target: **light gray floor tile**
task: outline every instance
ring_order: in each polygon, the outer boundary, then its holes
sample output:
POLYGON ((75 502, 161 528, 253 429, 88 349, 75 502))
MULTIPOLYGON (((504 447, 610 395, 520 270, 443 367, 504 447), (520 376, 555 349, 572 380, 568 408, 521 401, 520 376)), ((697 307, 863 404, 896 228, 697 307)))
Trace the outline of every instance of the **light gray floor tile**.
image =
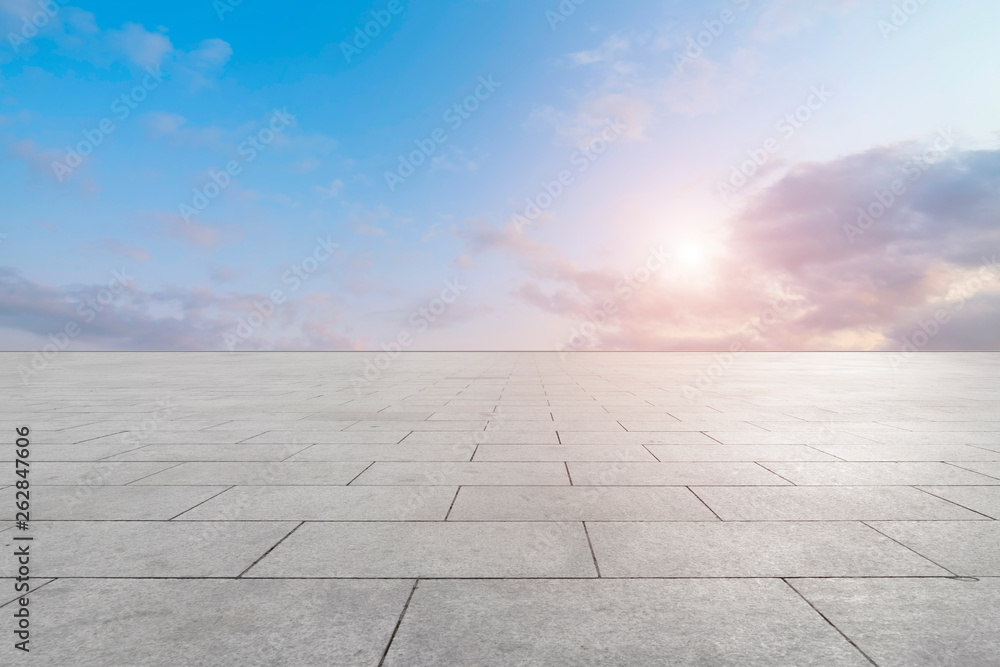
POLYGON ((286 462, 188 462, 142 479, 134 485, 261 485, 265 486, 306 485, 346 485, 366 468, 370 462, 286 462))
MULTIPOLYGON (((488 420, 497 416, 495 413, 484 411, 480 412, 470 411, 461 412, 449 411, 439 411, 431 414, 426 419, 429 421, 456 421, 479 420, 488 420)), ((549 411, 543 412, 526 412, 517 414, 518 421, 543 421, 552 422, 552 415, 549 411)), ((379 415, 392 414, 384 412, 379 415)))
POLYGON ((865 486, 843 487, 716 487, 695 487, 694 492, 725 521, 763 521, 916 520, 986 520, 983 516, 910 487, 875 487, 865 486))
POLYGON ((240 445, 151 445, 109 458, 108 460, 123 461, 180 461, 184 462, 195 461, 281 461, 306 448, 306 444, 284 445, 277 444, 269 445, 238 444, 240 445))
POLYGON ((337 445, 319 444, 311 447, 291 457, 288 461, 470 461, 476 448, 475 444, 453 445, 427 445, 385 444, 353 445, 347 444, 337 445))
POLYGON ((625 432, 616 434, 612 437, 605 433, 567 432, 560 435, 560 442, 565 445, 590 445, 631 444, 640 445, 651 444, 706 445, 718 445, 717 441, 700 432, 625 432))
POLYGON ((31 485, 80 485, 84 486, 101 485, 125 485, 176 465, 176 463, 146 462, 37 462, 31 466, 31 485))
POLYGON ((881 667, 956 667, 997 665, 1000 654, 1000 636, 997 632, 1000 604, 1000 579, 965 580, 943 579, 800 579, 789 582, 816 608, 881 667))
POLYGON ((995 519, 1000 520, 1000 488, 993 486, 943 487, 933 486, 919 487, 924 491, 995 519))
POLYGON ((405 430, 409 431, 452 432, 470 432, 481 431, 487 427, 487 420, 465 421, 429 421, 425 420, 415 421, 386 421, 375 420, 371 421, 360 421, 343 430, 347 432, 365 432, 398 431, 405 430))
MULTIPOLYGON (((133 418, 125 420, 104 419, 95 424, 59 431, 60 434, 107 435, 115 431, 128 431, 131 438, 141 438, 144 433, 160 431, 167 432, 211 430, 212 427, 218 427, 222 430, 232 431, 234 427, 233 421, 224 417, 206 420, 166 420, 158 419, 154 416, 145 416, 136 414, 133 418), (103 427, 105 433, 99 433, 103 427)), ((247 430, 252 430, 251 426, 243 423, 247 430)), ((225 417, 234 417, 229 414, 225 417)))
POLYGON ((597 463, 569 462, 568 467, 574 485, 662 485, 666 486, 711 485, 788 485, 788 482, 755 463, 747 462, 722 463, 716 462, 612 463, 597 463))
POLYGON ((972 577, 1000 577, 1000 522, 872 522, 872 526, 894 539, 948 569, 957 575, 972 577))
POLYGON ((671 415, 682 421, 701 421, 710 420, 724 423, 733 421, 746 422, 770 430, 769 424, 773 423, 779 425, 796 425, 808 427, 808 421, 778 412, 735 410, 713 411, 704 411, 698 412, 676 409, 669 411, 671 415))
POLYGON ((784 432, 810 435, 830 435, 834 433, 845 433, 857 435, 874 432, 883 432, 898 433, 902 430, 896 427, 874 421, 858 421, 856 417, 848 417, 840 414, 839 419, 824 417, 814 419, 780 420, 762 420, 750 419, 748 422, 772 432, 784 432))
POLYGON ((259 667, 275 665, 377 665, 411 590, 410 581, 129 580, 63 579, 48 585, 31 597, 33 630, 30 658, 24 664, 73 665, 84 667, 135 665, 174 667, 180 665, 243 665, 259 667))
MULTIPOLYGON (((556 415, 552 422, 555 430, 561 433, 580 432, 604 432, 613 434, 626 432, 626 430, 616 418, 611 415, 601 416, 595 412, 590 414, 581 413, 574 415, 556 415)), ((523 422, 533 426, 539 424, 536 422, 523 422)))
POLYGON ((33 439, 33 445, 40 447, 75 445, 126 445, 137 446, 143 443, 134 435, 124 432, 123 428, 106 428, 99 431, 85 432, 61 431, 38 433, 33 439))
MULTIPOLYGON (((0 608, 18 600, 26 592, 14 590, 15 583, 22 584, 26 582, 16 582, 15 577, 2 577, 0 581, 3 587, 3 592, 0 596, 0 608)), ((28 592, 29 599, 33 599, 33 592, 57 580, 50 578, 33 578, 28 583, 30 587, 28 592)), ((1 613, 7 614, 7 610, 1 613)))
POLYGON ((354 523, 307 523, 250 570, 247 577, 538 577, 596 577, 596 570, 582 523, 450 523, 438 522, 416 523, 354 523))
POLYGON ((735 432, 767 433, 764 429, 743 421, 724 421, 725 428, 721 427, 722 423, 714 420, 710 417, 704 416, 701 420, 681 421, 676 420, 658 421, 633 419, 621 421, 622 426, 629 432, 651 432, 692 431, 727 430, 735 432))
MULTIPOLYGON (((31 433, 36 437, 46 437, 50 434, 89 426, 100 429, 105 420, 98 418, 77 417, 62 419, 56 419, 50 414, 39 418, 36 423, 30 426, 31 433)), ((0 423, 0 429, 9 430, 25 426, 25 421, 2 419, 0 423)), ((21 406, 11 405, 12 408, 26 410, 32 406, 21 406)))
POLYGON ((650 452, 641 445, 480 445, 472 461, 646 461, 653 462, 657 460, 650 452))
POLYGON ((387 421, 424 421, 433 415, 432 411, 380 411, 376 409, 365 411, 358 408, 348 408, 343 410, 333 410, 314 413, 301 417, 298 421, 303 424, 314 422, 329 422, 352 420, 351 424, 358 421, 382 420, 387 421))
POLYGON ((953 432, 1000 432, 1000 422, 994 421, 972 421, 951 420, 947 421, 884 421, 883 423, 905 430, 917 432, 940 432, 944 431, 953 432))
MULTIPOLYGON (((70 444, 68 445, 34 445, 30 447, 29 462, 89 462, 98 461, 134 449, 134 446, 113 444, 96 445, 84 444, 70 444)), ((4 448, 4 451, 0 452, 0 460, 7 462, 13 461, 15 456, 12 448, 4 448)))
POLYGON ((648 449, 661 461, 730 461, 837 461, 835 457, 808 446, 800 445, 648 445, 648 449))
MULTIPOLYGON (((36 520, 167 520, 225 490, 227 486, 171 487, 108 486, 95 485, 91 486, 49 486, 33 488, 31 494, 31 519, 36 520)), ((6 490, 5 494, 13 505, 13 493, 6 490)))
POLYGON ((1000 444, 1000 435, 994 433, 974 431, 970 432, 947 431, 929 432, 921 433, 900 431, 899 433, 889 432, 871 433, 870 439, 882 444, 901 445, 991 445, 1000 444))
MULTIPOLYGON (((236 444, 261 433, 260 429, 246 430, 181 431, 169 432, 161 430, 150 433, 133 432, 127 440, 145 445, 217 444, 236 444)), ((122 435, 111 435, 100 438, 89 440, 87 444, 111 444, 121 440, 122 435)))
POLYGON ((717 521, 715 516, 689 489, 678 487, 509 487, 465 486, 460 489, 448 518, 452 521, 717 521))
POLYGON ((297 443, 301 442, 307 444, 396 444, 409 434, 409 430, 374 432, 349 432, 299 430, 272 430, 247 440, 243 444, 274 444, 297 443))
MULTIPOLYGON (((34 537, 32 556, 32 576, 49 577, 236 577, 297 526, 296 522, 212 522, 147 521, 141 522, 109 521, 32 521, 31 533, 34 537)), ((4 542, 3 571, 10 572, 14 565, 12 532, 5 532, 0 538, 4 542)))
MULTIPOLYGON (((297 407, 293 405, 289 412, 248 412, 230 409, 225 411, 224 416, 229 418, 228 420, 205 427, 204 430, 231 430, 235 428, 244 428, 250 431, 259 426, 266 428, 273 428, 275 422, 282 423, 289 423, 298 425, 308 423, 303 420, 314 413, 290 411, 297 407)), ((357 419, 345 415, 340 421, 347 420, 351 423, 357 419)), ((175 421, 170 424, 183 423, 183 421, 175 421)), ((200 423, 205 423, 203 419, 200 423)))
MULTIPOLYGON (((759 432, 741 431, 735 432, 716 430, 705 432, 720 443, 730 445, 808 445, 818 447, 825 444, 830 445, 859 445, 872 444, 871 440, 858 435, 842 432, 801 432, 797 433, 783 432, 759 432)), ((826 446, 821 448, 826 451, 826 446)))
POLYGON ((822 462, 812 463, 790 462, 765 462, 763 466, 797 485, 943 485, 1000 485, 1000 479, 995 479, 938 462, 822 462))
POLYGON ((1000 479, 1000 460, 993 462, 956 462, 955 465, 963 469, 969 470, 984 475, 992 477, 996 479, 1000 479))
POLYGON ((848 445, 814 445, 817 449, 848 461, 960 461, 1000 461, 1000 453, 977 447, 962 445, 865 445, 860 446, 848 445))
POLYGON ((402 442, 408 445, 423 444, 446 445, 487 444, 559 444, 559 439, 554 429, 550 431, 517 431, 509 429, 497 429, 499 430, 472 432, 412 432, 402 442))
POLYGON ((568 485, 569 481, 564 464, 555 462, 415 462, 411 463, 387 462, 377 462, 352 482, 355 486, 374 485, 445 485, 451 486, 466 485, 568 485))
POLYGON ((179 517, 186 521, 245 521, 268 520, 323 521, 439 521, 444 519, 457 491, 455 486, 413 487, 370 487, 306 486, 264 487, 235 487, 179 517))
POLYGON ((420 581, 387 656, 385 666, 434 665, 573 665, 577 666, 686 665, 740 666, 755 665, 783 665, 803 667, 870 665, 867 660, 784 583, 776 580, 669 580, 645 581, 596 580, 586 581, 420 581))
POLYGON ((310 430, 314 429, 321 432, 337 432, 342 431, 358 423, 359 419, 342 418, 338 419, 323 420, 318 422, 310 421, 310 416, 300 420, 293 421, 285 420, 278 421, 271 419, 237 419, 232 422, 206 429, 206 431, 230 431, 237 425, 246 431, 256 431, 255 437, 269 431, 277 426, 283 428, 298 430, 310 430))
POLYGON ((805 577, 918 576, 949 576, 948 572, 901 546, 861 523, 851 522, 825 522, 675 523, 632 522, 628 523, 588 523, 588 529, 601 574, 605 577, 805 577))
MULTIPOLYGON (((335 435, 343 432, 345 425, 355 424, 357 420, 330 425, 326 422, 290 421, 279 419, 273 420, 261 420, 253 423, 259 433, 249 441, 267 440, 269 436, 296 437, 300 439, 307 438, 316 435, 331 434, 335 435)), ((247 424, 247 420, 239 419, 238 423, 247 424)), ((207 431, 218 430, 229 424, 207 431)))

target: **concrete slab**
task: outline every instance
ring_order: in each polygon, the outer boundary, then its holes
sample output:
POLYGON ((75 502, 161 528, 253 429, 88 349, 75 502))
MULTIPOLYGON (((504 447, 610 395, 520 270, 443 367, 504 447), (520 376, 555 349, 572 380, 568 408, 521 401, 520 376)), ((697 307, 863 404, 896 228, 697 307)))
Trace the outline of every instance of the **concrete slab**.
POLYGON ((949 572, 862 524, 853 522, 755 522, 677 523, 632 522, 628 523, 588 523, 588 529, 602 577, 857 577, 880 576, 950 576, 949 572))
POLYGON ((684 431, 680 432, 625 432, 616 434, 612 437, 605 433, 569 432, 559 434, 559 442, 564 445, 593 445, 626 444, 645 445, 649 444, 706 445, 715 445, 719 443, 703 433, 696 431, 684 431))
MULTIPOLYGON (((30 533, 34 540, 31 576, 60 578, 69 577, 237 577, 299 524, 293 522, 216 522, 212 523, 168 521, 32 521, 30 533)), ((4 545, 3 572, 15 572, 13 530, 0 534, 4 545)))
POLYGON ((839 486, 865 486, 956 485, 1000 485, 1000 479, 992 478, 940 462, 823 462, 811 463, 789 462, 766 462, 761 465, 797 485, 839 486))
POLYGON ((717 521, 716 517, 689 489, 682 487, 591 487, 583 486, 561 487, 556 486, 542 487, 464 486, 459 490, 448 517, 449 521, 717 521))
POLYGON ((49 462, 35 461, 31 471, 31 481, 33 485, 81 485, 85 486, 102 485, 125 485, 177 465, 175 462, 49 462))
POLYGON ((150 445, 124 453, 106 457, 107 461, 150 461, 173 462, 208 461, 281 461, 305 449, 308 445, 303 444, 285 445, 280 444, 268 445, 242 444, 235 445, 213 444, 186 444, 182 445, 150 445))
POLYGON ((1000 654, 1000 636, 996 631, 1000 617, 1000 579, 964 580, 944 579, 800 579, 790 582, 813 606, 881 667, 926 667, 978 665, 996 665, 1000 654))
POLYGON ((962 462, 952 463, 952 465, 997 479, 1000 479, 1000 461, 995 462, 962 462))
POLYGON ((141 665, 171 667, 179 665, 340 665, 347 667, 378 664, 412 588, 412 581, 178 580, 63 579, 46 586, 31 596, 33 631, 30 655, 22 657, 24 664, 75 665, 82 667, 102 667, 110 665, 141 665))
POLYGON ((978 520, 986 517, 910 487, 882 487, 860 486, 819 487, 789 486, 783 488, 773 487, 714 487, 694 488, 695 493, 725 521, 829 521, 894 520, 899 521, 922 520, 978 520))
POLYGON ((965 445, 906 444, 902 445, 826 445, 818 444, 814 447, 823 452, 830 454, 846 461, 884 461, 888 462, 909 461, 949 461, 953 462, 972 461, 1000 461, 1000 454, 981 447, 965 445))
POLYGON ((547 485, 566 485, 570 484, 564 463, 552 462, 377 462, 352 482, 354 486, 417 485, 513 485, 524 486, 547 485))
POLYGON ((444 520, 457 491, 456 486, 343 487, 339 486, 250 486, 233 488, 192 509, 179 517, 186 521, 439 521, 444 520))
POLYGON ((454 523, 428 522, 421 523, 307 523, 264 558, 247 573, 248 577, 412 578, 419 577, 526 578, 596 577, 597 573, 582 523, 454 523))
POLYGON ((385 666, 434 665, 576 665, 584 666, 627 665, 787 665, 791 666, 870 665, 868 660, 783 582, 776 580, 596 580, 592 581, 422 581, 415 592, 387 656, 385 666))
POLYGON ((363 461, 367 462, 382 461, 470 461, 476 449, 476 444, 440 445, 374 444, 320 444, 314 445, 290 457, 287 461, 363 461))
POLYGON ((871 522, 871 526, 893 539, 960 576, 971 577, 1000 577, 1000 522, 898 522, 871 522))
POLYGON ((624 486, 635 485, 677 486, 700 485, 790 485, 787 481, 755 463, 749 462, 733 462, 729 463, 709 462, 617 463, 593 463, 569 462, 568 468, 574 485, 624 486))
POLYGON ((157 485, 180 485, 195 486, 206 485, 275 486, 298 485, 346 485, 366 469, 371 462, 294 462, 290 460, 281 462, 187 462, 134 482, 132 486, 157 485))
POLYGON ((653 462, 658 460, 643 445, 480 445, 476 451, 473 461, 620 461, 642 461, 653 462))
POLYGON ((926 486, 918 488, 923 491, 994 519, 1000 520, 1000 488, 993 486, 943 487, 926 486))
MULTIPOLYGON (((104 521, 139 520, 166 521, 226 490, 227 486, 169 487, 148 486, 48 486, 35 488, 32 493, 31 518, 37 521, 61 521, 65 520, 104 521)), ((10 507, 14 504, 13 492, 5 491, 10 507)))

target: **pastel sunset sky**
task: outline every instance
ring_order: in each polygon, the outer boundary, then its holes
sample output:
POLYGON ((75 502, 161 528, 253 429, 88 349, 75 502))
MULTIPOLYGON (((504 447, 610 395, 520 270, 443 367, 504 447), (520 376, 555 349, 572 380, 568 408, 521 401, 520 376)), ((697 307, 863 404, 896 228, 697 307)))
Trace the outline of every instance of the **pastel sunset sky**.
POLYGON ((56 341, 78 350, 376 350, 395 345, 405 349, 781 350, 1000 349, 1000 4, 992 0, 726 0, 722 1, 488 0, 269 3, 258 0, 147 2, 0 0, 0 349, 34 350, 56 341))

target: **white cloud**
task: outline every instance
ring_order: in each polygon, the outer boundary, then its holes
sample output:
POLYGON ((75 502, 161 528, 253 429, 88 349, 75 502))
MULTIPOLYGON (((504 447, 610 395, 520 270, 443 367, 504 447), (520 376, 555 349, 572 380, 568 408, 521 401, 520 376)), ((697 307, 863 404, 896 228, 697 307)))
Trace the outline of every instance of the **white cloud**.
MULTIPOLYGON (((241 320, 257 310, 258 304, 268 299, 269 293, 226 292, 217 294, 209 287, 200 284, 190 288, 171 286, 148 292, 130 282, 91 322, 81 316, 78 305, 85 298, 95 299, 108 290, 106 285, 55 286, 33 281, 12 270, 0 266, 0 327, 33 335, 38 341, 24 345, 24 350, 48 340, 50 332, 63 330, 69 321, 77 323, 80 330, 79 343, 106 349, 169 350, 227 350, 227 333, 231 336, 241 320)), ((249 339, 237 338, 238 349, 306 349, 327 350, 356 348, 360 343, 345 333, 343 324, 345 305, 329 294, 303 293, 289 296, 249 339)))
POLYGON ((315 157, 309 156, 295 162, 290 167, 290 172, 297 174, 304 174, 313 171, 322 165, 322 161, 315 157))
POLYGON ((202 248, 211 248, 236 242, 242 234, 238 226, 234 225, 220 226, 204 225, 194 221, 189 222, 184 220, 177 214, 156 213, 152 216, 160 221, 162 234, 179 242, 202 248))
POLYGON ((771 0, 761 14, 757 24, 752 31, 753 38, 762 42, 771 42, 781 37, 796 34, 814 25, 828 13, 843 13, 858 6, 858 0, 813 0, 809 3, 798 0, 771 0))
POLYGON ((336 198, 343 188, 345 183, 340 179, 336 179, 330 183, 328 187, 320 186, 314 186, 314 191, 328 198, 336 198))
POLYGON ((26 164, 33 181, 50 183, 56 186, 70 188, 83 195, 92 195, 98 193, 100 188, 89 172, 89 158, 83 158, 81 164, 69 174, 62 174, 63 180, 58 177, 53 165, 56 163, 65 164, 66 154, 65 150, 40 148, 35 142, 29 139, 20 140, 10 139, 0 149, 0 158, 18 160, 26 164))
POLYGON ((190 123, 184 116, 170 112, 151 112, 143 117, 142 121, 154 139, 165 139, 175 144, 194 148, 214 150, 224 152, 232 151, 234 146, 255 129, 257 123, 249 121, 233 127, 223 127, 216 125, 195 126, 190 123))
POLYGON ((39 15, 39 0, 0 0, 0 35, 20 37, 25 34, 24 26, 31 28, 31 37, 25 37, 12 46, 9 38, 0 39, 0 63, 19 56, 26 57, 37 51, 38 40, 51 40, 56 46, 56 53, 89 62, 104 69, 116 60, 135 68, 151 68, 173 66, 184 75, 192 91, 211 86, 222 73, 232 54, 232 47, 225 41, 218 38, 205 39, 190 51, 176 49, 162 26, 151 31, 139 23, 127 22, 119 29, 100 30, 93 14, 78 8, 50 3, 57 8, 40 28, 33 18, 39 15))
POLYGON ((154 68, 163 64, 165 58, 173 53, 174 48, 169 38, 163 34, 146 30, 142 25, 131 23, 126 23, 121 30, 111 30, 107 32, 111 44, 127 56, 135 64, 143 68, 150 67, 154 68))
POLYGON ((186 122, 186 118, 176 113, 164 112, 154 112, 147 115, 144 120, 146 125, 155 137, 159 137, 176 134, 186 122))
POLYGON ((571 63, 577 66, 587 65, 602 62, 614 61, 618 53, 628 50, 630 44, 628 40, 617 35, 612 35, 605 40, 597 49, 572 53, 569 56, 571 63))
POLYGON ((576 109, 570 112, 560 111, 550 106, 536 111, 531 117, 551 125, 562 142, 577 146, 588 144, 604 129, 609 121, 620 119, 625 126, 624 137, 631 140, 640 140, 645 138, 645 131, 653 116, 653 109, 643 96, 637 93, 620 93, 604 92, 587 98, 579 103, 576 109))
POLYGON ((94 35, 99 32, 93 14, 75 7, 59 6, 55 12, 42 12, 38 0, 0 0, 0 34, 3 38, 0 42, 0 63, 7 62, 17 57, 28 58, 38 49, 36 42, 47 38, 63 49, 78 49, 94 35))
POLYGON ((143 247, 136 245, 131 245, 112 239, 108 238, 103 241, 103 249, 111 253, 124 256, 138 262, 148 261, 151 258, 149 252, 143 247))
POLYGON ((202 69, 215 69, 223 67, 229 60, 233 52, 232 48, 229 43, 221 39, 215 38, 211 38, 202 41, 200 45, 194 50, 189 53, 189 57, 190 61, 193 65, 202 69))
POLYGON ((705 57, 696 59, 674 74, 666 81, 663 97, 669 110, 689 117, 718 112, 725 106, 733 103, 753 87, 762 68, 763 58, 755 49, 739 49, 734 54, 729 64, 718 64, 705 57))
POLYGON ((211 87, 216 79, 220 77, 233 52, 230 44, 222 39, 212 38, 202 41, 197 48, 184 55, 182 59, 184 69, 190 78, 190 90, 194 92, 202 88, 211 87))

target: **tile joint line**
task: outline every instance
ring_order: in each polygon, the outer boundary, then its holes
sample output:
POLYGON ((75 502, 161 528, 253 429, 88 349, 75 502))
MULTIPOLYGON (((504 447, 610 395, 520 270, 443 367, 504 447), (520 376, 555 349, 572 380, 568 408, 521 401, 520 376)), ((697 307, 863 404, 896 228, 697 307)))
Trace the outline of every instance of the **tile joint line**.
POLYGON ((873 665, 879 665, 866 653, 849 637, 842 631, 826 616, 817 608, 797 589, 785 578, 780 579, 790 588, 818 614, 822 618, 833 628, 851 645, 873 665))
POLYGON ((378 664, 378 667, 383 667, 392 644, 396 636, 416 590, 420 582, 420 578, 417 578, 414 583, 409 595, 405 603, 395 626, 378 664))

